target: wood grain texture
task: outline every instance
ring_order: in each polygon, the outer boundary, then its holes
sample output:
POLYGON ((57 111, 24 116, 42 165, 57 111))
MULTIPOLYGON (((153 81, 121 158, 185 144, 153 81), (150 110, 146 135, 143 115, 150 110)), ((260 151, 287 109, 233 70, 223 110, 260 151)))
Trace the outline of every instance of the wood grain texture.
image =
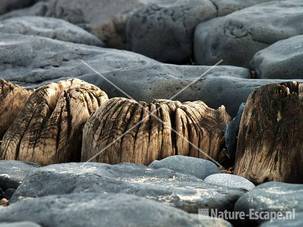
POLYGON ((302 128, 303 130, 303 84, 295 82, 274 84, 261 87, 252 93, 249 97, 244 110, 241 121, 236 154, 236 163, 234 172, 239 175, 243 176, 256 183, 260 183, 268 181, 303 182, 303 167, 302 163, 303 159, 302 145, 303 137, 302 128))
POLYGON ((217 110, 211 109, 201 101, 189 102, 182 103, 177 101, 161 100, 155 100, 150 103, 143 102, 122 98, 113 98, 106 102, 87 122, 83 130, 82 156, 81 161, 87 161, 88 160, 113 164, 123 162, 127 162, 143 164, 148 164, 155 160, 178 154, 204 158, 209 158, 202 152, 204 152, 220 162, 221 154, 221 150, 224 144, 224 129, 230 118, 223 106, 217 110))
POLYGON ((1 145, 1 158, 8 160, 20 160, 36 162, 45 165, 55 163, 74 161, 80 161, 82 130, 84 125, 90 116, 96 111, 98 107, 108 99, 107 95, 100 89, 93 85, 87 83, 80 80, 75 79, 73 80, 61 81, 57 83, 51 83, 40 88, 33 92, 25 106, 3 137, 3 142, 1 145))
POLYGON ((27 100, 31 94, 31 91, 19 86, 12 83, 4 80, 0 80, 0 140, 1 140, 4 134, 12 123, 20 111, 24 106, 27 100))

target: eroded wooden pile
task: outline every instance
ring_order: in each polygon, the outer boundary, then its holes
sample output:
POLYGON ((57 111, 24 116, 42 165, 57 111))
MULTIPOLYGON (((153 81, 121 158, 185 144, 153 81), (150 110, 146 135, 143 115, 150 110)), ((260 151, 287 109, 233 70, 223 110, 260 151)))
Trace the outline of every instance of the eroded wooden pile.
POLYGON ((303 154, 302 150, 303 132, 302 134, 303 124, 303 84, 296 82, 288 82, 290 83, 274 84, 265 86, 258 89, 251 94, 248 99, 241 119, 236 156, 236 160, 235 173, 245 177, 256 183, 261 183, 267 181, 303 182, 303 154))
POLYGON ((10 159, 31 161, 45 165, 48 164, 80 160, 82 131, 83 126, 86 122, 90 115, 94 113, 98 107, 108 99, 107 95, 100 89, 92 85, 80 80, 75 79, 73 80, 61 81, 57 83, 52 83, 38 89, 29 97, 28 101, 20 113, 5 134, 1 146, 1 159, 12 160, 10 159))
POLYGON ((221 151, 224 142, 223 138, 225 125, 229 122, 230 118, 223 106, 217 110, 211 109, 201 101, 181 103, 177 101, 157 100, 151 103, 139 102, 123 98, 112 98, 104 105, 89 119, 84 128, 83 132, 82 155, 82 161, 90 160, 94 161, 110 163, 128 162, 148 164, 154 160, 163 158, 174 155, 184 155, 205 158, 211 157, 219 161, 223 159, 221 151))
POLYGON ((4 134, 12 123, 16 117, 17 115, 24 106, 27 100, 31 93, 31 91, 27 90, 26 89, 19 86, 11 83, 4 80, 0 80, 0 140, 1 140, 4 134))

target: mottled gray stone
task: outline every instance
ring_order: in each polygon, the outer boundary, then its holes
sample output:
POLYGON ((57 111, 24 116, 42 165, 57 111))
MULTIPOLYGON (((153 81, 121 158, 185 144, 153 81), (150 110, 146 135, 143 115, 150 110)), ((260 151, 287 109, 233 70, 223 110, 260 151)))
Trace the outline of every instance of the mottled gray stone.
POLYGON ((0 227, 39 227, 41 226, 37 224, 32 222, 13 222, 11 223, 0 223, 0 227))
POLYGON ((279 41, 268 47, 256 53, 251 62, 250 65, 251 68, 256 71, 257 78, 261 78, 276 79, 278 78, 283 79, 303 79, 303 67, 302 63, 303 51, 303 35, 295 36, 288 39, 283 40, 279 41))
POLYGON ((0 15, 16 9, 18 9, 29 6, 35 3, 38 0, 1 0, 0 5, 0 15))
POLYGON ((303 25, 301 22, 303 18, 303 2, 300 0, 285 0, 281 1, 274 1, 256 5, 233 13, 223 17, 216 18, 200 24, 196 27, 194 42, 194 54, 196 62, 203 65, 212 65, 222 59, 224 60, 224 64, 240 66, 249 66, 250 61, 256 52, 267 47, 277 41, 291 37, 296 35, 303 34, 303 25))
MULTIPOLYGON (((235 211, 243 211, 248 214, 250 209, 258 212, 262 211, 269 212, 279 212, 277 211, 286 212, 295 210, 296 213, 303 211, 303 184, 293 184, 278 182, 269 182, 260 185, 245 194, 236 202, 235 207, 235 211)), ((259 223, 267 220, 253 220, 259 223)))
POLYGON ((149 166, 149 167, 157 169, 161 168, 165 168, 170 169, 174 171, 190 175, 203 179, 208 176, 215 173, 219 173, 220 169, 213 162, 206 160, 198 158, 191 157, 185 156, 178 155, 169 157, 166 158, 158 161, 158 160, 153 161, 149 166))
POLYGON ((231 174, 219 173, 218 174, 214 174, 207 177, 203 180, 207 183, 212 184, 229 187, 243 189, 248 191, 252 190, 255 186, 253 183, 246 179, 240 176, 235 175, 231 174))
POLYGON ((1 188, 5 191, 12 188, 15 189, 19 186, 25 177, 25 176, 38 167, 36 164, 26 162, 18 161, 8 161, 0 160, 0 188, 1 188))
POLYGON ((34 35, 46 37, 59 40, 90 45, 103 46, 102 42, 98 38, 79 27, 60 19, 44 17, 30 16, 25 16, 23 17, 18 17, 4 20, 0 21, 0 32, 3 33, 19 34, 30 35, 34 35))
POLYGON ((178 0, 169 5, 159 6, 155 4, 149 5, 135 12, 128 21, 127 28, 127 43, 128 49, 163 62, 176 63, 183 63, 190 62, 192 57, 192 44, 194 28, 201 22, 216 17, 217 11, 214 5, 208 0, 187 0, 178 1, 178 0))
POLYGON ((286 220, 280 219, 272 220, 264 223, 259 226, 262 227, 302 227, 303 225, 303 213, 297 213, 299 212, 295 213, 295 217, 292 216, 292 215, 287 219, 286 220))
POLYGON ((243 102, 240 106, 238 111, 236 115, 232 120, 226 127, 224 137, 225 141, 225 145, 227 149, 230 159, 234 160, 235 156, 236 149, 237 145, 237 138, 239 130, 240 123, 242 115, 245 105, 243 102))
POLYGON ((69 163, 67 164, 58 164, 40 168, 26 178, 16 191, 10 202, 15 202, 23 198, 30 197, 40 197, 49 195, 64 194, 83 192, 110 193, 123 193, 132 194, 168 204, 192 213, 197 213, 198 209, 208 207, 220 209, 232 209, 235 202, 245 191, 220 186, 210 185, 195 177, 178 173, 168 169, 152 169, 144 166, 132 164, 125 164, 111 165, 99 163, 69 163))
POLYGON ((213 219, 205 217, 205 219, 199 219, 198 215, 193 215, 157 202, 131 195, 122 194, 96 193, 76 193, 76 194, 53 196, 49 196, 37 199, 27 199, 11 205, 7 208, 0 208, 0 221, 17 221, 22 220, 33 221, 43 226, 54 227, 64 227, 68 226, 79 227, 106 227, 110 226, 121 227, 132 226, 137 227, 160 226, 170 227, 197 226, 203 227, 212 226, 228 227, 232 225, 222 219, 213 219))

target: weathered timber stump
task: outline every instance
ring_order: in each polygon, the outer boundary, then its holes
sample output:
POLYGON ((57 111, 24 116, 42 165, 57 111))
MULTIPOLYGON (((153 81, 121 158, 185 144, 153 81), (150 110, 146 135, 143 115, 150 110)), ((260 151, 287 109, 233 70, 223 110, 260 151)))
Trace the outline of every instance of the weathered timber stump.
POLYGON ((31 93, 31 91, 27 90, 24 88, 4 80, 0 80, 0 140, 1 140, 4 134, 12 123, 13 122, 17 115, 24 106, 27 100, 31 93))
POLYGON ((88 121, 84 127, 82 149, 82 161, 88 160, 109 163, 131 162, 133 163, 148 164, 155 160, 174 155, 182 155, 205 158, 208 159, 210 157, 220 162, 223 159, 221 151, 224 144, 224 129, 230 118, 223 106, 216 110, 210 108, 201 101, 189 102, 182 103, 177 101, 161 100, 156 100, 150 103, 136 101, 123 98, 113 98, 101 107, 88 121))
POLYGON ((94 113, 98 107, 108 99, 106 94, 100 89, 95 86, 76 79, 74 80, 61 81, 57 83, 51 83, 36 90, 29 98, 24 108, 15 120, 4 136, 1 146, 1 158, 7 160, 19 160, 36 162, 44 165, 63 162, 74 161, 79 161, 81 156, 81 147, 82 131, 83 127, 90 115, 94 113))
POLYGON ((296 82, 286 82, 288 83, 273 84, 264 86, 254 91, 249 97, 245 106, 240 125, 236 155, 235 173, 239 175, 243 176, 256 183, 260 183, 268 181, 299 182, 303 182, 303 151, 302 153, 303 145, 303 84, 296 82))

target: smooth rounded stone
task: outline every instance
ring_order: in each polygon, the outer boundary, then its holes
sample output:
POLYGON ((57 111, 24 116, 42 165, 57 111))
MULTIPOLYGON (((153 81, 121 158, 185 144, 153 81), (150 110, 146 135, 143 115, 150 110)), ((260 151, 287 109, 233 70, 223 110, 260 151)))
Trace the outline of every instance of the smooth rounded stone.
POLYGON ((60 195, 48 196, 41 198, 29 199, 21 201, 11 205, 5 209, 0 207, 0 221, 32 221, 41 224, 42 226, 57 227, 73 226, 76 227, 101 227, 114 226, 118 227, 133 226, 140 226, 144 227, 157 226, 165 226, 169 227, 182 226, 199 226, 204 227, 211 226, 230 227, 232 225, 222 219, 215 219, 207 217, 201 218, 197 215, 187 213, 178 209, 157 202, 131 195, 123 194, 99 193, 76 193, 68 195, 60 195))
POLYGON ((303 225, 303 213, 297 212, 296 212, 294 217, 292 216, 285 220, 281 219, 268 221, 260 225, 260 227, 302 227, 303 225))
POLYGON ((63 20, 54 18, 47 17, 29 16, 23 16, 4 20, 0 21, 0 32, 5 33, 15 34, 34 35, 46 37, 58 40, 84 44, 98 46, 103 46, 103 43, 98 38, 79 27, 72 24, 63 20))
MULTIPOLYGON (((281 212, 285 214, 285 212, 292 212, 294 208, 296 213, 303 212, 303 184, 293 184, 278 182, 267 182, 256 187, 252 190, 242 195, 240 199, 236 202, 235 206, 235 210, 244 212, 248 215, 251 209, 255 212, 281 212)), ((267 220, 253 220, 259 223, 267 220)))
POLYGON ((14 10, 22 8, 27 7, 35 3, 38 0, 1 0, 0 5, 0 15, 8 12, 14 10))
POLYGON ((5 191, 6 190, 10 188, 12 188, 16 189, 21 183, 27 174, 28 174, 35 169, 37 169, 39 166, 33 163, 18 161, 8 161, 0 160, 0 188, 5 191))
POLYGON ((250 63, 250 67, 255 70, 257 78, 274 79, 280 78, 281 79, 303 79, 303 67, 301 62, 303 55, 303 35, 295 36, 288 39, 283 40, 279 41, 268 47, 256 53, 250 63))
POLYGON ((41 197, 49 195, 66 194, 81 192, 114 193, 123 193, 132 194, 168 204, 191 213, 197 213, 199 208, 215 208, 221 210, 226 209, 228 210, 233 209, 234 203, 244 192, 242 190, 207 184, 200 179, 193 176, 177 173, 168 169, 154 169, 146 167, 142 165, 130 164, 124 164, 112 165, 101 163, 67 163, 47 166, 39 169, 26 178, 23 183, 14 194, 10 201, 11 203, 27 197, 41 197))
POLYGON ((228 155, 229 155, 231 160, 234 160, 235 158, 236 149, 237 143, 237 138, 239 130, 240 123, 243 112, 245 105, 245 103, 242 103, 240 106, 238 111, 236 115, 231 121, 231 122, 227 124, 227 127, 226 127, 224 136, 225 140, 225 145, 227 149, 228 155))
POLYGON ((181 1, 176 0, 169 5, 159 6, 155 4, 148 5, 136 11, 129 19, 127 25, 127 47, 128 49, 163 62, 176 63, 186 63, 191 61, 192 55, 192 44, 194 28, 201 22, 216 17, 217 13, 216 7, 208 0, 191 0, 181 1))
POLYGON ((231 174, 217 173, 219 174, 213 174, 205 178, 204 181, 207 183, 212 184, 229 187, 243 189, 248 191, 252 190, 255 186, 253 183, 243 177, 231 174))
POLYGON ((194 54, 196 62, 203 65, 213 65, 222 59, 224 64, 248 67, 250 61, 257 52, 280 40, 288 38, 296 35, 303 34, 303 25, 301 21, 303 17, 303 3, 301 0, 273 1, 253 6, 233 13, 223 17, 216 18, 198 25, 195 32, 194 43, 194 54))
POLYGON ((164 168, 170 169, 174 171, 194 176, 203 179, 212 174, 221 172, 220 171, 220 169, 213 162, 203 159, 196 158, 178 155, 174 156, 172 156, 158 161, 158 160, 153 161, 149 166, 150 167, 155 169, 164 168))
POLYGON ((11 223, 0 223, 0 227, 39 227, 41 226, 37 224, 32 222, 13 222, 11 223))

